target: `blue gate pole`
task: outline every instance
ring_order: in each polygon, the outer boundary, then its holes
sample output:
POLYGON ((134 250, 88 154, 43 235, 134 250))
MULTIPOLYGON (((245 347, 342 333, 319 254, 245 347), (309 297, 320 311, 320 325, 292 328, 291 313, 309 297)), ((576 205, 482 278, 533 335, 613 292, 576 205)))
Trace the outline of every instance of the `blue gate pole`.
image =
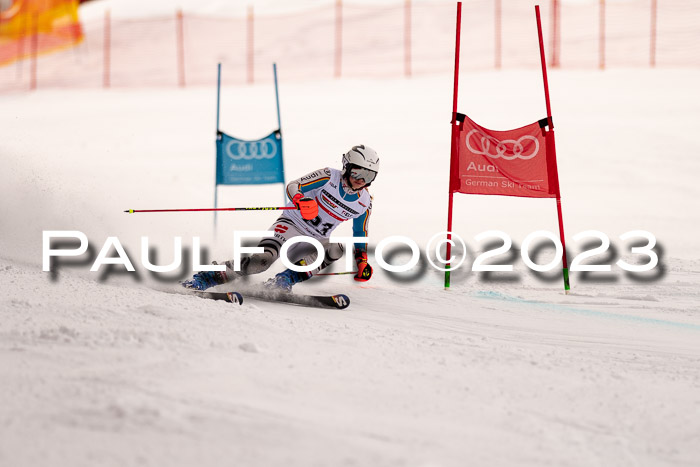
POLYGON ((278 128, 280 136, 280 153, 282 173, 283 183, 283 201, 286 205, 287 200, 286 183, 284 168, 284 160, 282 148, 283 146, 280 111, 279 98, 278 86, 277 71, 276 63, 273 63, 273 71, 275 88, 276 102, 278 121, 278 128))
MULTIPOLYGON (((218 166, 218 157, 219 159, 218 150, 219 127, 220 107, 220 98, 221 76, 221 63, 218 63, 217 72, 217 94, 216 117, 216 139, 217 143, 216 145, 217 151, 216 155, 215 178, 214 203, 215 210, 218 206, 217 204, 218 200, 218 182, 217 178, 218 166)), ((214 211, 214 237, 216 237, 217 211, 214 211)))

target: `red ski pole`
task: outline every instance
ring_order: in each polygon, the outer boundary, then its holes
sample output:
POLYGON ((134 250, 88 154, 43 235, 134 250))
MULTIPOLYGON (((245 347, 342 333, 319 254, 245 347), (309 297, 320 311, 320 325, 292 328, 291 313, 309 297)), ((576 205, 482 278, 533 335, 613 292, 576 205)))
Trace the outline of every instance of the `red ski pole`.
POLYGON ((357 271, 350 271, 346 272, 340 272, 328 273, 324 273, 314 274, 314 276, 323 276, 338 275, 357 274, 357 271))
POLYGON ((249 207, 227 208, 214 208, 192 209, 167 209, 145 210, 137 210, 133 209, 125 210, 126 213, 139 213, 170 212, 199 212, 222 211, 249 211, 272 210, 295 210, 298 208, 294 206, 287 206, 283 207, 249 207))

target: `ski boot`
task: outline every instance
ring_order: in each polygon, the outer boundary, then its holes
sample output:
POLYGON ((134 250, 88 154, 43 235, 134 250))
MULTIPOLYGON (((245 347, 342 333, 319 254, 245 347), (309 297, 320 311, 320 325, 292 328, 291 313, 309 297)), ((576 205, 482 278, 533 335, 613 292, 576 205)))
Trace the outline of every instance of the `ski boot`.
POLYGON ((290 269, 284 271, 267 280, 263 285, 267 288, 276 291, 280 291, 288 293, 292 293, 292 287, 303 280, 300 274, 290 269))
POLYGON ((182 282, 181 285, 186 288, 202 291, 215 286, 228 282, 228 279, 225 271, 202 271, 197 273, 190 279, 182 282))

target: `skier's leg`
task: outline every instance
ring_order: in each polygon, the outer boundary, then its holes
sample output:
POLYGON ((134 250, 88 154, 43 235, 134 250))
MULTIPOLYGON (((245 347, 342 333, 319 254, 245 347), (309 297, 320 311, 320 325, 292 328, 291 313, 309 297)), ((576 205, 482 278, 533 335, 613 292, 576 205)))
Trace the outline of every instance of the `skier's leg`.
POLYGON ((241 259, 239 271, 235 271, 233 261, 231 260, 225 262, 226 268, 226 273, 230 280, 234 280, 238 277, 256 274, 263 272, 269 268, 279 257, 279 251, 280 245, 276 242, 268 241, 271 239, 264 239, 257 245, 265 250, 261 253, 256 253, 250 256, 241 259))
MULTIPOLYGON (((263 248, 264 252, 254 254, 241 260, 241 266, 239 271, 234 271, 232 260, 226 262, 226 275, 232 280, 238 277, 258 274, 267 270, 279 258, 282 247, 287 241, 295 237, 308 236, 293 221, 282 216, 268 229, 274 232, 274 237, 263 238, 257 246, 263 248)), ((313 245, 302 241, 291 245, 287 250, 287 258, 294 263, 313 254, 313 262, 317 256, 317 251, 313 245)), ((326 258, 330 257, 328 251, 329 247, 327 238, 318 239, 326 250, 326 258)), ((342 256, 342 245, 339 254, 334 247, 330 256, 336 259, 342 256)), ((322 268, 328 265, 324 262, 322 268)))
MULTIPOLYGON (((302 282, 307 280, 342 257, 344 249, 342 243, 329 243, 327 239, 317 239, 325 246, 324 251, 324 258, 320 266, 311 271, 305 272, 299 272, 288 269, 278 274, 273 278, 269 279, 265 284, 270 287, 276 288, 291 292, 292 287, 297 283, 302 282)), ((304 266, 314 263, 318 257, 318 252, 314 251, 311 253, 303 256, 295 261, 290 257, 290 261, 297 265, 304 266)))
POLYGON ((258 245, 265 251, 242 258, 238 272, 234 268, 234 260, 224 261, 225 271, 203 271, 194 275, 192 279, 182 283, 183 287, 201 290, 235 280, 241 277, 260 273, 265 271, 278 259, 281 247, 288 239, 302 234, 291 220, 282 216, 268 229, 274 232, 274 236, 262 239, 258 245))
MULTIPOLYGON (((343 256, 344 248, 343 243, 330 243, 326 238, 325 241, 321 240, 321 243, 325 245, 324 252, 324 258, 320 266, 313 270, 306 273, 299 273, 302 274, 307 274, 306 278, 301 280, 306 280, 332 264, 343 256)), ((316 261, 318 257, 317 251, 314 251, 294 262, 297 264, 309 265, 316 261)))

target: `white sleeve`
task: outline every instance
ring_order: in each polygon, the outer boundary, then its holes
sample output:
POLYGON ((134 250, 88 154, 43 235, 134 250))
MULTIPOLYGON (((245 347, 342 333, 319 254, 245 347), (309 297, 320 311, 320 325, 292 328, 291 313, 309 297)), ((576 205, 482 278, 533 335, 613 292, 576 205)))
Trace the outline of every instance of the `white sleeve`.
POLYGON ((293 180, 288 183, 286 190, 288 198, 291 200, 299 193, 303 194, 320 187, 326 184, 330 179, 331 172, 329 168, 323 168, 305 175, 298 179, 293 180))

